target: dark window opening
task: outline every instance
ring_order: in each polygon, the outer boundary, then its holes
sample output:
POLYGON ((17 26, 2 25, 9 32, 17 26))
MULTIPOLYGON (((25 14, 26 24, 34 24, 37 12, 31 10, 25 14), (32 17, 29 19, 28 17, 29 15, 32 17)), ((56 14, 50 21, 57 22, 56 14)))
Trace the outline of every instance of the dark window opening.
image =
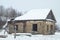
POLYGON ((17 24, 14 28, 14 29, 18 30, 18 26, 17 24))
POLYGON ((18 25, 16 25, 16 30, 18 30, 18 25))
POLYGON ((37 31, 37 24, 33 24, 33 31, 37 31))

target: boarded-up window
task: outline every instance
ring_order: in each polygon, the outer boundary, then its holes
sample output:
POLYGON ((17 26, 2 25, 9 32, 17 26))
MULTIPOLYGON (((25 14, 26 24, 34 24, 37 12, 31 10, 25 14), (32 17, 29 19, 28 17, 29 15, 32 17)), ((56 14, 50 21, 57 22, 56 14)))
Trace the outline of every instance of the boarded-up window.
POLYGON ((49 26, 47 24, 47 32, 49 30, 49 26))
POLYGON ((52 35, 53 31, 53 25, 51 25, 50 28, 50 32, 52 35))
POLYGON ((51 25, 51 30, 53 30, 53 25, 51 25))
POLYGON ((33 29, 31 30, 36 31, 37 31, 37 24, 33 24, 33 29))

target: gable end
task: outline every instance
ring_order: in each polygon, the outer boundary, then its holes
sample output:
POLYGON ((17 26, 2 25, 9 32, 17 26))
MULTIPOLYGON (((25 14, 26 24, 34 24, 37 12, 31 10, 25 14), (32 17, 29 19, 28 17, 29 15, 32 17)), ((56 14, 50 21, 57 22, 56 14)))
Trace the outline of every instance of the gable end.
POLYGON ((46 18, 47 19, 51 19, 55 21, 56 22, 55 16, 54 15, 51 9, 49 13, 46 18))

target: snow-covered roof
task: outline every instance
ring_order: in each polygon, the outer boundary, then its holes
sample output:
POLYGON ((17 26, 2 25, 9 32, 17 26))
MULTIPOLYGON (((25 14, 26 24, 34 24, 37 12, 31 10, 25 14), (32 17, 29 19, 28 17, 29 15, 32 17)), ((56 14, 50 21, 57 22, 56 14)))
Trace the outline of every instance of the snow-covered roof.
POLYGON ((15 20, 35 20, 42 19, 46 19, 47 16, 50 11, 50 9, 33 9, 29 11, 25 14, 21 16, 15 18, 15 20))

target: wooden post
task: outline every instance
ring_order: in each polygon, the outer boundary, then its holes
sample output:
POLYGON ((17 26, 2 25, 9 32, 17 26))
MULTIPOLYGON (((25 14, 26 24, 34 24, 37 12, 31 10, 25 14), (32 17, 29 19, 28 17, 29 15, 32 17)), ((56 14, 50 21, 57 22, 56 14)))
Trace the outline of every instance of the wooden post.
POLYGON ((15 21, 13 19, 14 30, 14 38, 16 38, 16 28, 15 21))
POLYGON ((16 38, 16 26, 13 27, 15 27, 14 32, 15 30, 14 38, 16 38))

